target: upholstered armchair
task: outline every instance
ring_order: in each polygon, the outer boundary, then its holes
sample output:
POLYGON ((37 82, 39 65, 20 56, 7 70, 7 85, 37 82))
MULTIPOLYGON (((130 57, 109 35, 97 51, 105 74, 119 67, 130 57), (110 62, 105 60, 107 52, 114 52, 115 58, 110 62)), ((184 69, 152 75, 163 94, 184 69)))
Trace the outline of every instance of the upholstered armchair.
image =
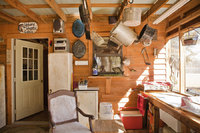
POLYGON ((77 101, 76 94, 73 92, 65 90, 60 90, 48 95, 48 107, 50 118, 50 125, 51 127, 50 132, 57 133, 89 133, 93 132, 91 120, 94 119, 94 116, 86 114, 80 109, 77 106, 77 101), (90 131, 87 127, 86 127, 80 124, 78 118, 78 112, 84 116, 89 118, 90 131))

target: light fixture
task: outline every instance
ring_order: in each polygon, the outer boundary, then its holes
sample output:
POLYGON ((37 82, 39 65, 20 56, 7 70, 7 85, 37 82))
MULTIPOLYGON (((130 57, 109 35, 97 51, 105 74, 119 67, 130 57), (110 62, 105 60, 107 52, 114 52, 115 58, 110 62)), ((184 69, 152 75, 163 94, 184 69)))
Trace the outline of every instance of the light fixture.
POLYGON ((184 5, 190 1, 191 0, 180 0, 176 3, 170 8, 166 11, 159 17, 152 23, 154 24, 158 24, 164 20, 166 18, 176 11, 184 5))

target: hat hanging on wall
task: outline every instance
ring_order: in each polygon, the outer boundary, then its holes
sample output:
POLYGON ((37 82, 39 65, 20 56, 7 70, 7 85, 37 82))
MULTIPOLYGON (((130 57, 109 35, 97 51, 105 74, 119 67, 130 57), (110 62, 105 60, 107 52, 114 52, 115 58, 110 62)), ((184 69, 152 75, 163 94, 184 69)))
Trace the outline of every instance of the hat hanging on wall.
POLYGON ((140 8, 128 7, 127 9, 126 7, 123 13, 122 21, 124 25, 129 26, 137 26, 141 24, 141 10, 140 8))
POLYGON ((72 27, 72 31, 74 35, 75 36, 79 38, 82 37, 85 31, 85 27, 81 20, 79 19, 78 19, 74 21, 72 27))
POLYGON ((111 36, 109 37, 112 37, 113 41, 115 38, 115 42, 119 42, 118 46, 119 45, 123 45, 122 44, 126 46, 128 46, 132 44, 133 44, 134 41, 138 40, 137 35, 133 30, 126 26, 120 21, 120 23, 119 21, 111 31, 111 36))
POLYGON ((139 37, 140 42, 142 42, 144 46, 150 46, 151 43, 153 38, 156 31, 156 30, 152 28, 149 26, 147 25, 149 24, 146 24, 141 31, 139 37))

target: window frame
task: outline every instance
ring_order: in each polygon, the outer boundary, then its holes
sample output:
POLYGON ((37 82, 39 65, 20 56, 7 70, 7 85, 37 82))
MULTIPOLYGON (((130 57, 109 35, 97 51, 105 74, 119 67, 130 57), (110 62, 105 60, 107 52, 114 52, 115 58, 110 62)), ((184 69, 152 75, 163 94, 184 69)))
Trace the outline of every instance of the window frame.
MULTIPOLYGON (((194 28, 185 32, 182 33, 172 38, 168 39, 166 45, 168 42, 168 41, 176 37, 179 37, 179 42, 178 40, 179 44, 179 88, 178 92, 183 94, 190 95, 200 95, 200 94, 198 94, 187 92, 186 87, 186 79, 185 64, 185 57, 183 48, 184 46, 182 44, 182 38, 184 34, 188 32, 196 29, 200 27, 195 27, 197 28, 194 28)), ((172 89, 172 91, 176 92, 178 91, 176 91, 172 89)), ((168 55, 166 57, 167 60, 168 56, 168 55)), ((166 53, 167 55, 169 53, 166 53)), ((168 67, 165 68, 168 69, 168 67)), ((167 76, 169 76, 168 73, 167 76)), ((167 69, 166 71, 168 71, 167 69)), ((200 38, 200 35, 199 36, 200 38)), ((168 47, 167 48, 168 50, 168 47)), ((168 80, 168 77, 167 78, 168 80)))

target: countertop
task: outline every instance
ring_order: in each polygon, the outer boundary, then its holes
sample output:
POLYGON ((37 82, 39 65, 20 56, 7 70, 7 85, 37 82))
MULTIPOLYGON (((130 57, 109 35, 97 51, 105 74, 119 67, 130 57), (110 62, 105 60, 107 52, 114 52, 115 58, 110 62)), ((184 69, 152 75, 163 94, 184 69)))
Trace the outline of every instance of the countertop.
POLYGON ((87 87, 87 89, 83 89, 81 90, 77 88, 74 89, 74 91, 99 91, 99 88, 97 87, 87 87))
MULTIPOLYGON (((155 106, 163 110, 168 113, 175 118, 180 121, 186 126, 189 128, 191 128, 195 130, 196 131, 200 131, 200 117, 196 116, 196 115, 186 111, 184 111, 178 108, 175 108, 172 106, 163 101, 162 101, 154 96, 149 92, 143 92, 144 95, 148 96, 150 102, 155 106)), ((161 93, 160 91, 159 93, 161 93)))

